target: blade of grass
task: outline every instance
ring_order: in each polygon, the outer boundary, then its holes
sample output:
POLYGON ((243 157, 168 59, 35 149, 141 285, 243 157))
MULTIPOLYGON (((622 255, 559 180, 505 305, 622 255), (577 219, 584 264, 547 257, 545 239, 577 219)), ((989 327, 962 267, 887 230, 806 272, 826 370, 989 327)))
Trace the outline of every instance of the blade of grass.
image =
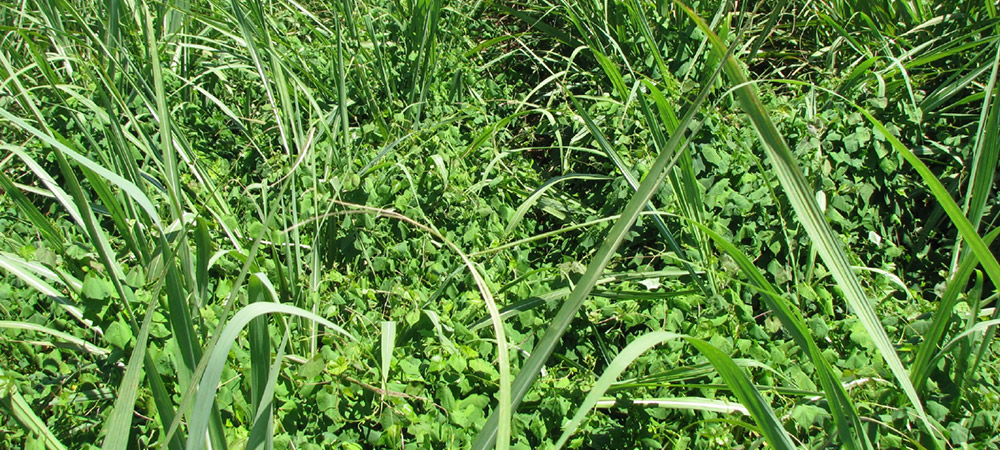
POLYGON ((268 380, 261 394, 261 403, 256 410, 255 417, 247 444, 247 448, 255 450, 261 448, 272 450, 274 446, 273 442, 275 436, 273 418, 275 388, 280 371, 281 364, 285 356, 285 349, 288 343, 290 335, 290 329, 287 324, 284 324, 285 331, 268 374, 268 380))
MULTIPOLYGON (((65 311, 87 329, 99 335, 103 334, 101 328, 95 325, 92 320, 85 318, 83 312, 58 290, 34 273, 38 269, 45 269, 40 267, 36 267, 14 255, 6 253, 0 253, 0 267, 18 278, 28 286, 51 299, 65 311)), ((56 273, 49 272, 47 278, 58 280, 56 273)), ((77 287, 74 291, 80 291, 77 287)))
MULTIPOLYGON (((665 146, 667 141, 660 127, 665 126, 668 133, 673 133, 677 127, 676 119, 671 108, 666 108, 665 115, 670 121, 656 121, 650 112, 644 96, 634 96, 640 85, 646 85, 654 99, 660 93, 653 83, 636 82, 632 91, 628 89, 621 72, 611 59, 604 54, 602 45, 592 38, 580 14, 576 13, 573 4, 563 2, 564 8, 614 88, 621 102, 627 102, 634 97, 639 104, 647 125, 653 134, 653 147, 658 154, 665 146)), ((633 190, 637 189, 639 184, 636 178, 585 108, 581 108, 575 96, 560 83, 561 88, 572 103, 577 114, 582 117, 588 130, 600 148, 608 157, 633 190)), ((692 215, 695 220, 700 221, 701 217, 702 203, 696 195, 690 195, 696 182, 690 169, 689 156, 685 153, 681 158, 683 184, 689 195, 680 195, 685 212, 692 215)), ((630 15, 634 26, 640 29, 648 41, 646 45, 660 65, 660 70, 666 70, 644 17, 641 12, 632 11, 630 15)), ((683 253, 674 236, 660 216, 654 215, 652 219, 655 226, 670 248, 680 258, 683 253)), ((715 289, 710 272, 708 287, 698 272, 688 262, 681 260, 683 264, 704 295, 709 298, 715 289)), ((701 245, 705 240, 697 239, 702 258, 708 258, 706 249, 701 245)), ((652 202, 645 207, 650 211, 657 211, 652 202)), ((674 172, 670 171, 671 183, 675 180, 674 172)), ((632 76, 631 68, 625 59, 626 67, 632 76)), ((616 47, 616 53, 623 54, 620 48, 616 47)), ((680 189, 675 188, 675 192, 682 193, 680 189)))
MULTIPOLYGON (((360 213, 375 214, 400 220, 428 232, 444 243, 460 258, 472 277, 487 308, 497 342, 498 351, 497 360, 499 379, 498 405, 493 414, 496 418, 494 438, 498 449, 505 450, 509 447, 511 427, 510 423, 515 403, 512 399, 512 392, 510 376, 509 347, 502 318, 493 295, 486 280, 477 267, 460 247, 436 229, 393 211, 339 201, 334 201, 339 205, 351 208, 341 213, 360 213)), ((311 220, 319 220, 323 218, 315 218, 311 220)))
POLYGON ((0 329, 19 330, 33 331, 47 334, 53 337, 60 339, 81 350, 99 357, 105 357, 111 352, 106 349, 92 344, 84 340, 63 332, 41 325, 27 322, 9 321, 0 321, 0 329))
MULTIPOLYGON (((271 355, 271 343, 267 317, 262 315, 252 319, 249 324, 248 339, 250 353, 251 391, 251 410, 259 414, 255 419, 254 427, 263 426, 266 431, 274 431, 271 416, 270 399, 263 397, 270 381, 271 355), (257 420, 266 421, 258 425, 257 420)), ((276 303, 279 299, 265 273, 255 273, 249 277, 247 285, 248 305, 260 302, 276 303)), ((268 432, 263 435, 273 438, 273 432, 268 432)))
MULTIPOLYGON (((713 412, 723 414, 732 414, 736 413, 744 415, 749 415, 749 411, 742 404, 725 400, 694 397, 677 397, 675 398, 647 398, 631 400, 629 404, 639 407, 652 407, 672 409, 713 412)), ((621 400, 607 399, 602 399, 595 404, 594 408, 610 408, 615 407, 621 403, 621 400)))
POLYGON ((949 192, 927 166, 917 157, 877 119, 870 112, 855 104, 851 104, 874 125, 878 132, 888 140, 893 148, 914 168, 945 211, 984 269, 995 286, 1000 286, 1000 263, 971 223, 951 196, 949 192))
MULTIPOLYGON (((15 116, 5 109, 0 108, 0 116, 8 120, 20 128, 57 150, 59 154, 67 156, 74 161, 101 176, 123 191, 146 212, 157 228, 162 228, 160 219, 156 209, 148 198, 136 185, 129 181, 101 166, 72 149, 62 142, 62 137, 58 138, 40 130, 29 124, 24 120, 15 116)), ((32 159, 22 152, 19 156, 24 160, 32 159)), ((13 147, 8 146, 8 150, 15 151, 13 147)))
MULTIPOLYGON (((612 161, 618 170, 624 177, 633 190, 638 190, 639 183, 613 147, 598 127, 586 109, 581 108, 574 96, 567 92, 568 96, 573 104, 576 111, 583 118, 588 130, 595 139, 599 146, 612 161)), ((680 257, 684 254, 672 233, 660 216, 654 214, 652 218, 654 225, 673 251, 680 257)), ((705 296, 710 296, 711 291, 706 287, 702 278, 688 262, 681 261, 705 296)), ((653 135, 663 137, 658 128, 660 124, 654 122, 643 97, 638 98, 649 127, 657 130, 653 135)), ((665 147, 667 141, 663 138, 661 146, 654 138, 654 148, 660 150, 665 147)), ((652 212, 656 211, 656 207, 651 202, 646 204, 646 210, 652 212)), ((682 153, 681 161, 685 160, 682 153)), ((620 74, 616 77, 620 78, 620 74)))
POLYGON ((746 375, 729 357, 707 342, 692 337, 661 331, 646 334, 638 338, 625 347, 611 363, 592 388, 569 423, 564 427, 564 431, 555 445, 556 449, 561 449, 605 393, 627 367, 640 356, 653 347, 667 341, 683 339, 697 348, 713 365, 742 404, 757 423, 765 439, 772 448, 785 449, 795 449, 794 445, 768 403, 754 386, 746 375))
POLYGON ((62 234, 34 205, 14 184, 3 171, 0 171, 0 191, 4 192, 7 196, 28 219, 34 225, 46 242, 54 246, 54 250, 61 252, 62 251, 65 240, 62 234))
POLYGON ((729 254, 753 286, 762 294, 762 298, 797 344, 806 354, 815 367, 841 441, 841 445, 854 449, 868 449, 873 448, 857 410, 830 364, 814 340, 799 311, 795 309, 784 299, 747 256, 722 236, 704 225, 695 223, 705 235, 712 239, 725 253, 729 254))
POLYGON ((962 343, 962 341, 971 336, 983 332, 1000 325, 1000 319, 992 319, 976 323, 977 324, 972 327, 955 336, 941 347, 941 351, 932 359, 932 363, 936 363, 950 352, 955 347, 962 343))
MULTIPOLYGON (((608 234, 568 298, 552 320, 546 331, 525 362, 513 383, 510 409, 515 410, 535 380, 583 303, 593 289, 602 272, 614 255, 630 229, 651 198, 659 189, 666 176, 668 167, 672 167, 679 155, 678 151, 690 124, 710 91, 710 82, 701 91, 687 111, 673 135, 657 157, 644 180, 640 183, 639 187, 608 234)), ((487 450, 494 445, 500 425, 500 416, 494 411, 473 443, 473 450, 487 450)))
MULTIPOLYGON (((1000 45, 998 45, 990 77, 984 92, 985 96, 983 102, 975 144, 973 149, 972 160, 970 171, 971 175, 967 189, 963 209, 974 230, 978 230, 987 203, 994 185, 994 179, 1000 153, 1000 106, 997 94, 998 88, 997 83, 1000 70, 1000 45)), ((957 265, 962 243, 960 239, 956 244, 956 250, 954 254, 953 266, 957 265)))
POLYGON ((281 314, 297 316, 318 322, 324 326, 352 340, 356 339, 345 330, 329 321, 310 312, 293 306, 267 302, 256 302, 246 306, 231 317, 227 322, 209 358, 195 397, 186 448, 191 449, 203 448, 209 424, 209 419, 217 390, 229 353, 237 338, 245 326, 254 319, 265 314, 281 314))
POLYGON ((504 235, 509 235, 516 227, 528 211, 546 191, 558 183, 567 181, 576 180, 604 181, 614 179, 611 177, 602 175, 586 174, 567 174, 560 176, 554 177, 546 181, 527 197, 516 210, 504 231, 504 235))
MULTIPOLYGON (((105 438, 102 446, 102 450, 113 450, 126 449, 133 429, 132 424, 135 402, 138 396, 138 390, 141 385, 142 367, 148 370, 156 370, 155 366, 146 351, 147 350, 150 327, 155 309, 156 301, 150 301, 137 337, 135 346, 126 366, 126 370, 116 394, 114 406, 108 419, 104 424, 105 438)), ((171 450, 180 448, 180 441, 176 438, 170 445, 171 450)), ((161 422, 165 424, 173 417, 165 417, 161 422)), ((166 411, 172 411, 172 407, 167 407, 166 411)), ((153 377, 147 373, 147 378, 153 377)))
POLYGON ((0 378, 0 392, 2 396, 0 403, 26 431, 40 439, 48 450, 65 450, 66 448, 56 437, 41 418, 36 415, 32 407, 21 394, 14 380, 5 376, 0 378))
MULTIPOLYGON (((938 348, 941 343, 949 324, 955 307, 959 302, 969 279, 979 262, 978 258, 968 257, 962 260, 957 270, 953 272, 935 310, 930 323, 930 327, 923 335, 910 369, 910 376, 918 393, 923 391, 930 376, 936 365, 933 362, 939 353, 938 348)), ((982 239, 986 245, 991 244, 1000 233, 1000 228, 996 228, 982 239)))
MULTIPOLYGON (((927 166, 891 133, 885 125, 864 108, 835 91, 794 80, 770 80, 790 84, 807 85, 837 97, 861 113, 904 159, 916 170, 946 213, 952 220, 961 235, 969 245, 975 259, 982 265, 995 286, 1000 278, 1000 264, 989 249, 989 244, 1000 234, 999 230, 993 230, 985 238, 978 235, 948 191, 927 166)), ((950 316, 950 310, 957 302, 957 298, 964 287, 964 283, 957 281, 961 278, 968 279, 968 275, 963 275, 967 270, 970 275, 975 268, 975 262, 969 260, 968 265, 960 264, 949 285, 955 284, 954 293, 949 293, 948 288, 936 315, 931 329, 925 336, 923 345, 928 346, 926 350, 918 350, 918 359, 911 366, 911 379, 915 385, 919 382, 925 382, 931 365, 927 362, 935 347, 940 344, 948 321, 942 317, 950 316)), ((735 88, 753 83, 749 81, 735 88)))
POLYGON ((396 321, 383 321, 381 325, 380 367, 381 383, 381 389, 386 392, 392 358, 392 354, 396 344, 396 321))
MULTIPOLYGON (((931 424, 920 399, 897 353, 871 303, 865 294, 842 248, 842 241, 835 235, 798 167, 793 154, 772 121, 736 59, 728 56, 723 62, 727 75, 738 88, 735 93, 741 105, 749 117, 775 170, 777 176, 801 224, 840 288, 850 308, 858 317, 902 389, 917 412, 922 424, 930 434, 936 437, 940 434, 931 424)), ((713 50, 720 56, 728 51, 725 45, 696 13, 685 5, 675 0, 712 42, 713 50)))

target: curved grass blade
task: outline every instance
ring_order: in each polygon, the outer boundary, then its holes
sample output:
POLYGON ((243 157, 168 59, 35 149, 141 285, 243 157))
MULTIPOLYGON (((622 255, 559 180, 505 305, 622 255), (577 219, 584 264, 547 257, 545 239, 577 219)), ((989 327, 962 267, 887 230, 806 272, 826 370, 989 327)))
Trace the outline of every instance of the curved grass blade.
POLYGON ((669 332, 661 331, 649 333, 638 338, 623 349, 597 381, 569 423, 565 426, 562 434, 555 447, 560 450, 605 393, 627 367, 637 358, 654 346, 669 340, 683 339, 696 347, 712 364, 723 378, 726 384, 738 398, 743 406, 756 422, 769 445, 773 448, 790 450, 796 448, 778 420, 770 406, 743 371, 726 355, 710 344, 702 340, 669 332))
POLYGON ((873 447, 865 431, 858 412, 839 379, 815 342, 799 311, 791 307, 746 255, 722 236, 702 224, 694 223, 705 235, 712 239, 723 251, 730 255, 753 286, 762 294, 762 298, 800 348, 804 350, 815 367, 842 444, 848 448, 857 449, 869 449, 873 447))
MULTIPOLYGON (((595 286, 603 271, 614 255, 630 229, 649 201, 661 186, 667 175, 668 167, 672 167, 676 161, 687 131, 695 115, 701 107, 720 71, 721 65, 702 89, 685 114, 675 132, 657 157, 647 174, 615 223, 568 298, 551 322, 545 333, 533 350, 515 379, 512 387, 510 408, 514 411, 535 380, 583 303, 595 286)), ((471 447, 476 450, 485 450, 493 446, 497 438, 500 416, 495 412, 490 415, 486 424, 477 436, 471 447)))
POLYGON ((75 151, 59 140, 49 134, 42 131, 29 124, 24 120, 13 115, 5 109, 0 108, 0 116, 12 122, 17 126, 49 145, 76 162, 106 179, 122 190, 143 209, 158 228, 162 228, 159 215, 152 203, 141 190, 131 182, 108 170, 75 151))
POLYGON ((499 373, 498 406, 490 418, 494 418, 493 429, 494 433, 492 438, 498 442, 497 448, 504 450, 509 446, 510 430, 510 421, 516 402, 513 398, 510 377, 509 346, 502 318, 493 295, 489 288, 485 278, 463 250, 437 230, 396 212, 367 206, 338 201, 333 203, 353 209, 339 213, 372 213, 403 221, 430 233, 435 237, 445 243, 451 250, 457 254, 469 271, 478 289, 489 314, 497 341, 498 350, 497 363, 499 373))
POLYGON ((49 193, 64 207, 72 220, 81 228, 85 229, 85 222, 71 197, 62 188, 48 172, 20 147, 4 144, 0 144, 0 149, 6 150, 19 157, 25 165, 38 179, 47 188, 49 193))
POLYGON ((684 339, 697 348, 713 365, 722 377, 726 384, 749 411, 751 417, 753 417, 765 439, 772 448, 785 449, 792 449, 796 448, 788 434, 778 420, 770 406, 743 371, 725 354, 709 343, 700 339, 689 337, 684 339))
MULTIPOLYGON (((943 209, 952 220, 962 237, 970 247, 976 260, 981 263, 994 285, 1000 285, 1000 264, 990 250, 989 245, 1000 233, 996 228, 985 237, 980 237, 971 223, 964 215, 960 208, 943 185, 924 163, 918 158, 897 138, 892 134, 885 125, 864 108, 834 91, 809 84, 839 98, 862 114, 904 159, 915 168, 943 209)), ((931 346, 926 350, 918 350, 918 359, 912 364, 910 377, 914 385, 925 382, 929 374, 930 367, 927 362, 933 353, 933 349, 939 342, 946 328, 947 320, 938 318, 950 315, 950 308, 953 308, 958 296, 964 288, 964 282, 957 282, 966 269, 971 274, 976 265, 970 261, 968 269, 961 265, 949 285, 957 284, 953 294, 946 287, 946 295, 935 316, 933 327, 924 338, 924 346, 931 346)), ((807 83, 791 80, 774 80, 786 83, 807 85, 807 83)), ((753 83, 748 81, 739 86, 753 83)), ((966 274, 963 279, 969 279, 966 274)))
POLYGON ((237 338, 247 324, 259 316, 274 313, 298 316, 318 323, 355 341, 353 336, 340 327, 321 317, 303 309, 288 305, 265 302, 257 302, 248 305, 232 316, 221 333, 215 346, 210 356, 198 387, 191 416, 189 434, 186 445, 187 449, 198 449, 203 448, 212 407, 224 367, 230 351, 237 338))
POLYGON ((931 362, 936 362, 946 354, 963 340, 971 335, 985 331, 1000 324, 1000 319, 993 319, 980 322, 952 338, 949 342, 942 346, 941 353, 940 351, 931 362))
POLYGON ((101 357, 108 355, 110 351, 92 344, 86 341, 71 335, 45 326, 27 322, 9 321, 0 321, 0 329, 22 330, 38 332, 46 334, 64 341, 79 349, 96 356, 101 357))
POLYGON ((612 180, 612 177, 603 175, 585 174, 568 174, 549 179, 540 186, 519 206, 510 220, 503 234, 508 236, 512 230, 518 225, 528 211, 547 190, 558 183, 573 180, 582 180, 599 181, 612 180))
MULTIPOLYGON (((723 59, 727 75, 738 87, 735 91, 737 99, 749 117, 775 170, 777 176, 801 224, 840 288, 850 308, 858 317, 902 389, 915 409, 924 427, 933 435, 940 434, 931 423, 910 378, 871 303, 864 292, 844 252, 840 238, 833 232, 798 166, 794 156, 768 114, 737 60, 731 56, 723 59)), ((715 54, 722 55, 728 51, 724 43, 695 12, 685 5, 675 0, 710 40, 715 54)))
MULTIPOLYGON (((27 262, 22 260, 17 256, 5 253, 0 253, 0 268, 4 269, 18 278, 27 285, 44 295, 49 297, 54 301, 69 314, 88 329, 100 335, 104 333, 100 327, 95 325, 92 320, 85 318, 83 312, 76 306, 71 303, 60 291, 56 289, 47 282, 38 277, 33 271, 37 268, 27 262)), ((49 273, 43 276, 49 275, 54 278, 55 273, 49 273)))
POLYGON ((9 411, 16 421, 30 433, 41 439, 47 450, 65 450, 66 448, 49 429, 45 422, 35 414, 32 407, 20 393, 14 380, 8 377, 1 377, 0 382, 0 395, 2 395, 0 406, 9 411))

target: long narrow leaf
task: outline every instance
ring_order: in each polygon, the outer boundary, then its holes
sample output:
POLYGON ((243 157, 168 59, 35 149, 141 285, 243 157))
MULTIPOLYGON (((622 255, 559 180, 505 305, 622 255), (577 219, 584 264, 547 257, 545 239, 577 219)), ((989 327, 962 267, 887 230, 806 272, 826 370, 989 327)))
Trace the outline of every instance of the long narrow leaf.
POLYGON ((51 431, 43 420, 35 414, 34 410, 20 392, 15 382, 11 378, 3 377, 0 381, 0 406, 8 410, 17 422, 31 434, 40 439, 48 450, 65 450, 66 448, 51 431))
MULTIPOLYGON (((759 99, 753 85, 749 84, 742 68, 735 58, 729 57, 723 60, 728 77, 738 86, 735 93, 742 107, 749 117, 775 170, 777 176, 801 224, 842 291, 849 307, 858 317, 904 392, 912 404, 926 429, 934 434, 938 434, 931 424, 918 394, 910 380, 909 376, 870 301, 864 292, 844 252, 841 239, 833 232, 798 166, 794 156, 759 99)), ((683 5, 685 11, 712 42, 713 50, 720 56, 725 54, 727 50, 723 42, 693 10, 683 5)))
POLYGON ((353 336, 335 324, 311 312, 289 305, 266 302, 257 302, 248 305, 239 311, 229 320, 221 333, 213 351, 210 355, 195 398, 186 447, 190 449, 199 449, 203 447, 208 426, 208 422, 218 385, 230 351, 237 338, 247 324, 253 319, 265 314, 282 314, 298 316, 318 323, 353 340, 353 336))
MULTIPOLYGON (((518 374, 512 386, 510 406, 514 411, 535 380, 583 303, 595 286, 603 271, 614 255, 630 229, 649 201, 661 186, 666 176, 668 167, 673 165, 689 126, 710 91, 710 87, 705 85, 681 121, 677 129, 655 160, 646 177, 639 186, 635 194, 629 201, 568 298, 556 315, 518 374)), ((499 414, 493 412, 473 443, 473 450, 486 450, 492 447, 497 438, 497 432, 499 428, 499 414)), ((709 84, 715 79, 711 77, 709 84)))
POLYGON ((773 448, 794 450, 794 445, 767 402, 743 372, 729 357, 707 342, 686 336, 661 331, 649 333, 638 338, 620 352, 597 381, 571 420, 564 428, 563 433, 556 444, 556 449, 561 449, 611 385, 626 368, 637 358, 654 346, 669 340, 684 339, 697 348, 713 365, 749 413, 754 418, 768 442, 773 448))

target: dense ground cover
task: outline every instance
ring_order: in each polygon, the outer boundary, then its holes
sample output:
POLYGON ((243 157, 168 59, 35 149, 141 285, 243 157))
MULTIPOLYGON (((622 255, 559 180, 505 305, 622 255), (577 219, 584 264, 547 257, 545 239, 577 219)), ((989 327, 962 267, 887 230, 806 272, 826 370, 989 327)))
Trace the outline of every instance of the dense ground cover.
POLYGON ((652 2, 639 0, 506 2, 261 0, 146 2, 30 0, 0 6, 0 413, 0 446, 35 448, 225 448, 601 448, 611 445, 632 448, 988 448, 1000 445, 1000 365, 996 360, 998 196, 1000 25, 993 2, 652 2))

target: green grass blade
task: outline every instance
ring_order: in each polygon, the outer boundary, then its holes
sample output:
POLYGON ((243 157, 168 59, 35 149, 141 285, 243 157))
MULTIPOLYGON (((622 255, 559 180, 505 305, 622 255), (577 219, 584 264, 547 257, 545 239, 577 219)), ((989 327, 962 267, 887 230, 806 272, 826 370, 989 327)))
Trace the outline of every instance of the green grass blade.
POLYGON ((900 153, 907 162, 914 168, 950 218, 969 247, 984 269, 995 286, 1000 286, 1000 263, 971 223, 951 196, 949 192, 927 166, 917 157, 877 119, 866 110, 855 104, 854 106, 861 112, 890 143, 894 150, 900 153))
POLYGON ((40 130, 29 124, 24 120, 15 116, 5 109, 0 108, 0 116, 10 121, 25 131, 51 146, 64 155, 109 181, 124 192, 143 209, 158 228, 162 228, 160 219, 156 209, 148 198, 135 184, 108 170, 82 155, 51 135, 40 130))
POLYGON ((221 333, 208 361, 200 381, 189 423, 189 434, 186 445, 187 449, 200 449, 204 446, 214 399, 226 361, 233 345, 245 326, 254 319, 265 314, 283 314, 297 316, 316 322, 352 340, 356 339, 345 330, 331 322, 306 310, 288 305, 266 302, 257 302, 248 305, 232 316, 221 333))
MULTIPOLYGON (((690 107, 664 149, 660 152, 646 176, 603 242, 570 295, 551 322, 545 333, 533 350, 514 381, 511 394, 511 408, 515 410, 535 380, 583 303, 595 286, 603 271, 614 255, 630 229, 649 201, 661 186, 666 176, 668 167, 673 165, 684 137, 695 115, 706 98, 710 88, 705 86, 690 107)), ((486 450, 493 446, 497 438, 499 415, 493 412, 473 443, 473 450, 486 450)))
POLYGON ((27 322, 9 321, 0 321, 0 329, 33 331, 46 334, 66 342, 76 348, 99 357, 105 357, 111 352, 106 349, 92 344, 84 340, 63 332, 45 326, 27 322))
POLYGON ((54 246, 57 251, 62 251, 65 240, 62 234, 34 205, 14 184, 3 171, 0 171, 0 188, 37 229, 47 243, 54 246))
MULTIPOLYGON (((633 406, 640 407, 650 407, 711 412, 723 414, 734 414, 749 415, 749 411, 742 404, 730 401, 697 397, 675 397, 673 398, 651 398, 635 399, 630 402, 633 406)), ((619 402, 612 399, 602 399, 596 403, 595 408, 610 408, 616 406, 619 402)))
POLYGON ((610 364, 592 388, 574 416, 566 426, 555 447, 560 450, 590 412, 620 375, 632 362, 654 346, 670 340, 684 339, 696 347, 713 365, 750 415, 755 419, 766 440, 773 448, 786 449, 795 449, 794 445, 767 402, 745 374, 729 357, 707 342, 697 339, 673 333, 660 331, 649 333, 638 338, 625 347, 610 364))
MULTIPOLYGON (((634 191, 638 189, 639 183, 636 178, 601 131, 587 111, 580 106, 572 93, 568 95, 577 112, 584 120, 585 125, 600 147, 609 158, 634 191)), ((654 132, 654 148, 660 150, 666 146, 666 142, 659 129, 660 124, 654 121, 644 98, 640 96, 637 100, 641 107, 648 125, 654 132)), ((652 220, 654 225, 673 251, 680 257, 683 253, 673 234, 659 215, 653 215, 652 220)), ((706 288, 701 276, 687 261, 681 261, 705 296, 710 296, 710 291, 706 288)), ((606 72, 615 74, 612 79, 621 78, 620 74, 615 70, 606 69, 606 72)), ((651 212, 656 211, 656 206, 651 202, 646 205, 646 209, 651 212)), ((657 92, 655 86, 647 85, 652 88, 651 92, 657 92)), ((685 159, 684 151, 682 152, 681 161, 685 159)), ((594 54, 600 54, 595 49, 594 54)), ((621 93, 622 97, 628 93, 621 93)))
POLYGON ((614 179, 611 177, 602 175, 584 174, 568 174, 551 178, 545 182, 529 195, 516 210, 514 214, 511 218, 504 232, 505 235, 509 235, 513 231, 523 218, 528 211, 548 189, 559 183, 567 181, 576 180, 604 181, 614 179))
POLYGON ((964 211, 974 230, 978 230, 987 202, 991 197, 995 176, 1000 155, 1000 97, 996 94, 999 88, 997 84, 1000 71, 1000 45, 998 45, 996 56, 992 64, 992 72, 985 90, 981 117, 973 151, 969 182, 965 198, 964 211))
POLYGON ((383 321, 381 324, 380 366, 381 382, 382 391, 386 391, 392 359, 392 354, 396 344, 396 321, 383 321))
POLYGON ((159 126, 160 148, 160 157, 163 161, 165 179, 172 220, 180 220, 181 212, 181 201, 180 174, 177 154, 174 150, 171 122, 171 113, 167 107, 167 101, 161 65, 159 60, 160 48, 154 32, 153 17, 148 10, 145 4, 141 4, 138 13, 143 16, 143 32, 146 42, 147 56, 151 59, 149 68, 152 73, 156 111, 156 119, 159 126))
POLYGON ((713 365, 722 377, 726 384, 733 392, 757 423, 768 444, 773 448, 784 449, 792 449, 796 448, 791 439, 767 402, 742 370, 725 354, 707 342, 699 339, 689 337, 685 339, 699 350, 713 365))
POLYGON ((747 256, 722 236, 704 225, 695 223, 705 235, 712 239, 720 249, 730 255, 750 282, 761 293, 762 298, 800 348, 808 354, 808 359, 814 364, 821 385, 825 394, 842 446, 853 449, 868 449, 873 447, 866 433, 857 410, 830 364, 816 343, 800 312, 792 307, 777 291, 747 256))
POLYGON ((1000 319, 993 319, 980 322, 955 336, 942 346, 941 350, 932 361, 932 363, 936 363, 964 340, 972 335, 984 332, 1000 324, 1000 319))
POLYGON ((38 162, 19 147, 8 145, 0 144, 0 148, 10 152, 22 160, 24 164, 38 179, 47 188, 49 193, 63 206, 69 215, 71 220, 81 228, 85 228, 85 223, 75 203, 70 196, 38 162))
POLYGON ((32 407, 20 393, 14 380, 5 376, 0 378, 0 393, 3 397, 0 401, 0 405, 11 414, 17 422, 30 433, 42 440, 47 450, 65 450, 66 448, 49 429, 43 420, 36 415, 32 407))
MULTIPOLYGON (((133 429, 132 424, 135 403, 138 396, 138 390, 141 385, 142 369, 144 365, 147 371, 156 370, 146 352, 148 345, 150 327, 155 309, 156 302, 150 302, 137 337, 135 346, 129 358, 124 375, 117 391, 115 403, 108 420, 104 423, 104 431, 105 439, 102 446, 102 450, 122 450, 127 448, 133 429)), ((163 420, 163 425, 170 423, 163 420)), ((177 448, 177 444, 170 447, 177 448)), ((147 378, 152 375, 147 373, 147 378)), ((175 440, 178 445, 179 440, 175 440)))
POLYGON ((554 447, 558 450, 562 448, 566 442, 576 431, 583 421, 610 387, 633 361, 655 346, 667 341, 680 339, 685 336, 673 333, 661 331, 648 333, 634 340, 620 352, 608 366, 592 387, 573 417, 563 428, 563 432, 554 447))
MULTIPOLYGON (((255 318, 249 322, 248 339, 250 347, 251 373, 251 407, 255 412, 260 407, 262 400, 261 396, 268 379, 268 375, 271 363, 271 355, 270 334, 268 330, 267 318, 262 315, 255 318)), ((249 277, 247 285, 249 304, 260 302, 277 303, 277 297, 275 290, 264 273, 255 273, 249 277)))
MULTIPOLYGON (((14 255, 0 252, 0 267, 18 278, 28 286, 51 299, 86 328, 98 334, 102 334, 101 329, 94 325, 93 321, 84 317, 84 313, 58 290, 37 275, 34 269, 44 269, 36 267, 14 255)), ((49 272, 50 278, 57 278, 56 274, 49 272)))
MULTIPOLYGON (((933 361, 950 322, 955 307, 959 302, 969 279, 979 262, 978 258, 964 258, 959 265, 958 270, 953 273, 941 297, 932 317, 930 327, 923 335, 910 369, 910 377, 918 392, 922 392, 935 366, 933 361)), ((986 245, 991 244, 1000 233, 1000 228, 996 228, 982 239, 986 245)))
MULTIPOLYGON (((736 59, 728 56, 724 61, 728 77, 737 85, 736 96, 755 128, 783 189, 796 213, 797 218, 839 286, 850 308, 858 317, 904 392, 915 409, 926 429, 933 434, 939 434, 932 425, 904 366, 854 272, 842 247, 842 242, 830 227, 817 203, 813 192, 806 182, 791 151, 778 131, 736 59)), ((682 5, 686 12, 711 41, 714 51, 721 56, 727 52, 726 46, 694 11, 682 5)))
POLYGON ((260 449, 273 450, 275 433, 273 416, 275 391, 282 362, 285 356, 285 350, 287 346, 290 334, 290 330, 285 323, 285 332, 277 350, 275 358, 270 368, 267 383, 261 393, 261 403, 256 410, 254 420, 247 443, 247 449, 260 449))
MULTIPOLYGON (((267 316, 261 315, 252 319, 249 324, 248 337, 250 354, 251 392, 251 409, 256 415, 251 431, 253 437, 260 436, 260 440, 252 439, 247 444, 247 448, 257 448, 263 444, 269 449, 273 444, 273 431, 271 399, 265 396, 270 381, 271 357, 271 344, 267 316)), ((279 298, 264 273, 254 273, 248 280, 247 288, 249 305, 260 302, 274 303, 279 298)))

